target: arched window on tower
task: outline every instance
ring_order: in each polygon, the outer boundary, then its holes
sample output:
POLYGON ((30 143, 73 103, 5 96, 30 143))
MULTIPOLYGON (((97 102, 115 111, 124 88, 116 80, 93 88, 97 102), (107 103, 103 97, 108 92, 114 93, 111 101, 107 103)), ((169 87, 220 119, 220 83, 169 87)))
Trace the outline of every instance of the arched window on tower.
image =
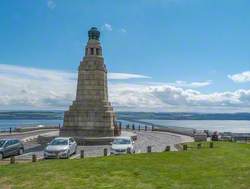
POLYGON ((94 55, 94 48, 91 48, 91 55, 94 55))
POLYGON ((96 55, 99 55, 99 48, 97 48, 96 51, 96 55))

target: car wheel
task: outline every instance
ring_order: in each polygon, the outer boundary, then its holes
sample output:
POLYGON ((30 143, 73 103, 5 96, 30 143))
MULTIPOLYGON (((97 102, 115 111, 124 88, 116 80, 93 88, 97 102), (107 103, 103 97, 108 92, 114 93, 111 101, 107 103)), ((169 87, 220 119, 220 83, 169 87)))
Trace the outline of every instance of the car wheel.
POLYGON ((18 155, 22 155, 24 151, 21 147, 18 152, 18 155))
POLYGON ((66 158, 69 159, 70 157, 70 151, 68 151, 67 156, 66 158))
POLYGON ((76 154, 77 152, 77 147, 75 147, 75 150, 73 154, 76 154))
POLYGON ((4 158, 3 153, 0 153, 0 160, 2 160, 4 158))

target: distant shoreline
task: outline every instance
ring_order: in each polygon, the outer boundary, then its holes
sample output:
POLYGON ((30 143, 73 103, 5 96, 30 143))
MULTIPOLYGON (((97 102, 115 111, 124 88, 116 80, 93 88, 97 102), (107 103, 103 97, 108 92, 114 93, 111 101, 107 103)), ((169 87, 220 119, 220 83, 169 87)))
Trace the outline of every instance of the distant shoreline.
MULTIPOLYGON (((128 120, 136 121, 145 119, 158 120, 249 120, 250 122, 250 113, 202 113, 172 112, 159 113, 151 112, 116 112, 117 118, 117 119, 128 120)), ((51 120, 62 120, 64 116, 64 111, 57 110, 53 111, 51 110, 47 111, 43 110, 42 111, 34 110, 36 111, 30 110, 31 111, 26 110, 18 111, 19 110, 13 111, 5 111, 1 110, 0 113, 0 120, 23 120, 27 119, 32 120, 42 119, 51 120)))
MULTIPOLYGON (((130 124, 135 123, 148 126, 153 125, 159 127, 169 128, 171 129, 174 127, 179 130, 208 130, 212 131, 233 132, 245 132, 250 133, 250 113, 223 114, 211 114, 189 113, 166 113, 132 112, 117 112, 117 120, 125 120, 122 122, 130 122, 130 124)), ((4 130, 8 130, 11 128, 25 127, 41 125, 50 126, 56 126, 63 125, 63 121, 64 111, 0 111, 0 131, 4 130)))

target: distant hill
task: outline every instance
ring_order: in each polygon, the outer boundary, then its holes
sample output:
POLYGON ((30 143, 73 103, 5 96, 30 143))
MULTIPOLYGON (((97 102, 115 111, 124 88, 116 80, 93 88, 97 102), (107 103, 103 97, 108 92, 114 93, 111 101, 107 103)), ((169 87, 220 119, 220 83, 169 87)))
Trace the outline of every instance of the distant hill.
MULTIPOLYGON (((187 113, 183 112, 177 113, 179 112, 166 113, 144 112, 117 112, 116 115, 117 115, 117 119, 124 120, 133 120, 148 119, 169 120, 250 120, 250 113, 187 113)), ((33 119, 35 120, 40 119, 57 120, 62 120, 63 118, 64 112, 62 111, 0 111, 0 120, 17 119, 33 119)))
POLYGON ((7 119, 16 119, 20 120, 25 119, 32 119, 36 120, 40 119, 57 120, 57 119, 62 121, 64 113, 63 111, 0 111, 0 120, 7 119))
POLYGON ((145 119, 149 119, 168 120, 250 120, 250 113, 184 113, 186 112, 178 113, 175 112, 171 113, 163 113, 145 112, 118 112, 117 115, 118 115, 118 119, 132 120, 145 119))

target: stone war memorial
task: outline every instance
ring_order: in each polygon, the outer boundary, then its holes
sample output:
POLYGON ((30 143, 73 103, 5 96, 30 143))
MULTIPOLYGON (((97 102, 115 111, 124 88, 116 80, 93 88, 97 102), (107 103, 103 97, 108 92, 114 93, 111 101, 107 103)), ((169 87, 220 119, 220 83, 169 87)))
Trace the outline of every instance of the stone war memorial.
POLYGON ((79 67, 78 76, 76 98, 73 102, 68 111, 65 112, 64 117, 64 122, 63 126, 60 130, 60 136, 68 136, 73 137, 77 140, 98 139, 108 137, 113 137, 115 129, 115 114, 112 107, 110 102, 108 100, 107 71, 102 54, 102 49, 100 41, 100 33, 96 27, 92 27, 88 32, 88 41, 85 50, 85 55, 81 62, 79 67))

